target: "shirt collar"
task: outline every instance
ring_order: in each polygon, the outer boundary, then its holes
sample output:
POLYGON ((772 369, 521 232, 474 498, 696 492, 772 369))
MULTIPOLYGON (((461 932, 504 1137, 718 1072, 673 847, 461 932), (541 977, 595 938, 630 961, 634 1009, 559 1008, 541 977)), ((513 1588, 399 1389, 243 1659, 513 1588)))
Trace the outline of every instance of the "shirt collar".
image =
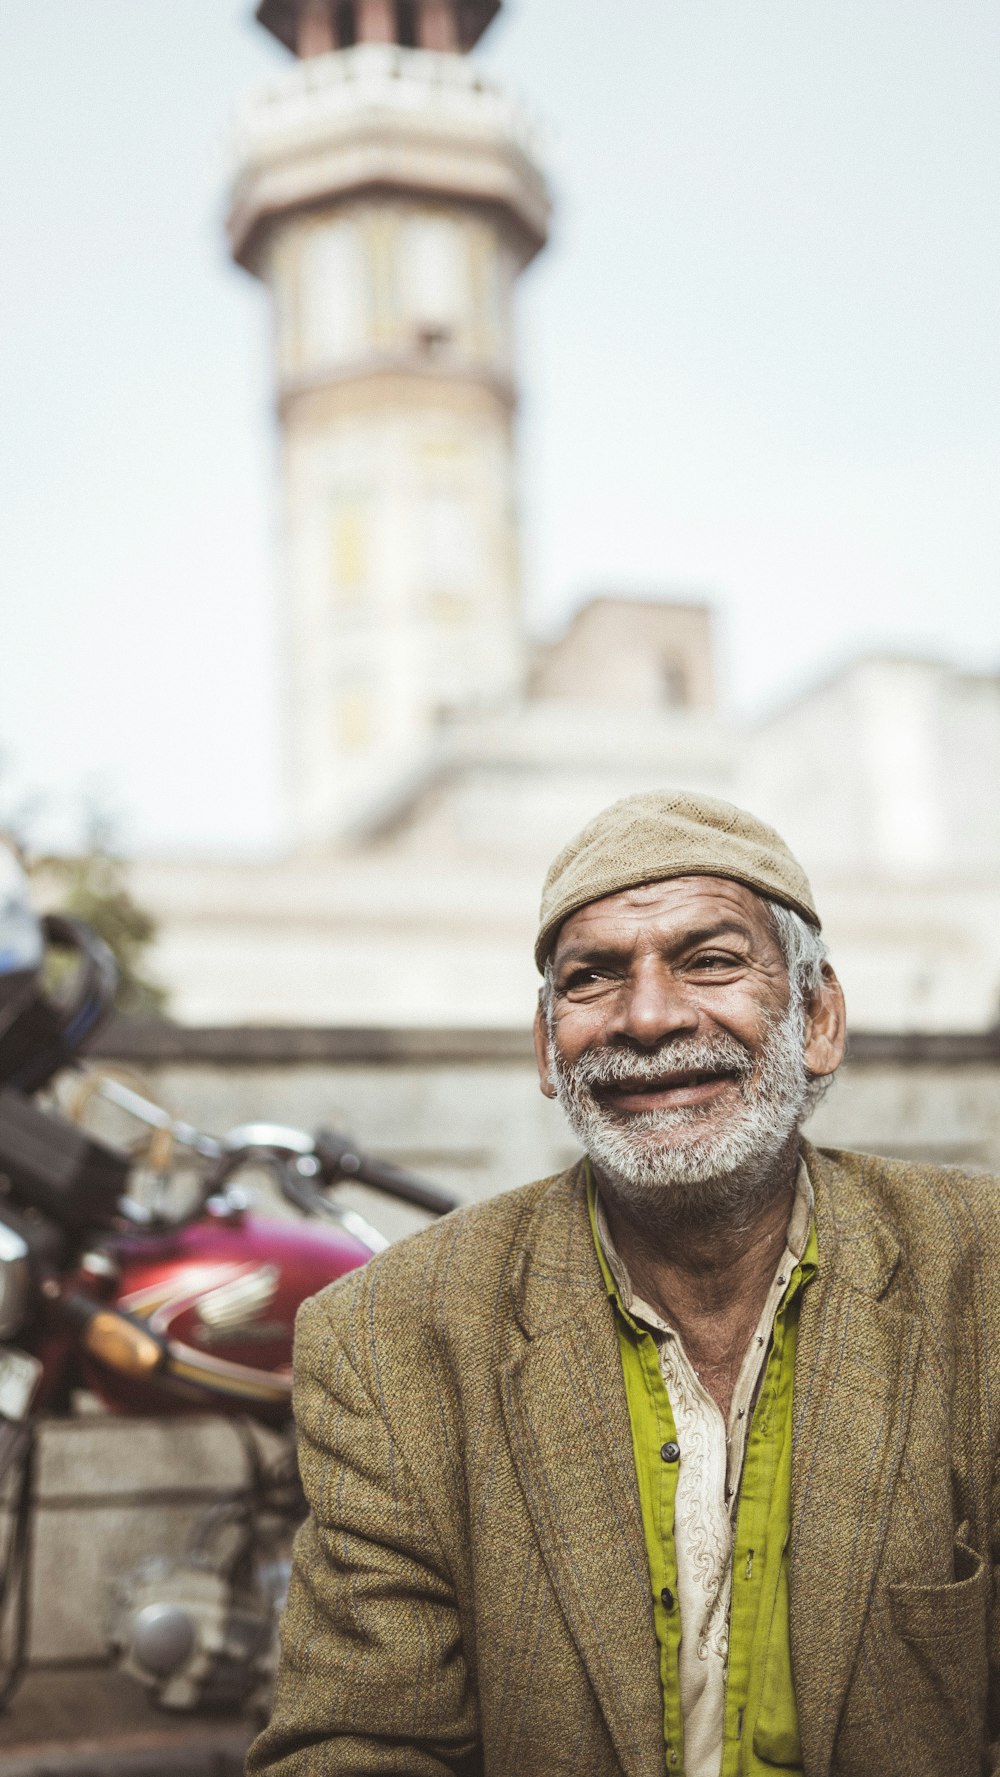
MULTIPOLYGON (((673 1331, 648 1304, 635 1296, 626 1266, 614 1246, 590 1161, 586 1165, 588 1205, 592 1235, 607 1292, 627 1318, 673 1336, 673 1331)), ((815 1226, 813 1189, 804 1159, 800 1158, 784 1250, 776 1267, 776 1281, 783 1275, 787 1280, 786 1296, 814 1275, 818 1264, 818 1249, 815 1226)))

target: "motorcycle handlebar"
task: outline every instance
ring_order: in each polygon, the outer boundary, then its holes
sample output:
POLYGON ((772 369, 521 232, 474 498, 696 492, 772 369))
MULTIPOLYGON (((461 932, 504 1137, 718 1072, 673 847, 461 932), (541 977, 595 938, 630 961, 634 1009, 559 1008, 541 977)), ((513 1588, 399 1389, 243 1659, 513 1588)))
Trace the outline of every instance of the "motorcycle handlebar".
POLYGON ((314 1179, 331 1186, 350 1179, 439 1217, 459 1207, 458 1200, 427 1180, 400 1167, 363 1154, 348 1137, 329 1129, 320 1129, 314 1137, 298 1129, 270 1123, 245 1124, 229 1131, 221 1140, 200 1134, 193 1126, 174 1119, 167 1111, 123 1082, 109 1076, 100 1080, 101 1095, 148 1127, 163 1134, 207 1163, 196 1204, 175 1215, 147 1207, 125 1193, 116 1199, 118 1218, 148 1231, 183 1227, 201 1215, 209 1198, 227 1189, 230 1179, 245 1163, 259 1161, 275 1170, 283 1193, 305 1213, 318 1213, 334 1206, 323 1202, 314 1179))
POLYGON ((314 1151, 331 1183, 344 1178, 351 1179, 438 1216, 446 1215, 458 1207, 458 1200, 431 1183, 394 1165, 361 1154, 347 1138, 331 1130, 320 1129, 315 1138, 314 1151))

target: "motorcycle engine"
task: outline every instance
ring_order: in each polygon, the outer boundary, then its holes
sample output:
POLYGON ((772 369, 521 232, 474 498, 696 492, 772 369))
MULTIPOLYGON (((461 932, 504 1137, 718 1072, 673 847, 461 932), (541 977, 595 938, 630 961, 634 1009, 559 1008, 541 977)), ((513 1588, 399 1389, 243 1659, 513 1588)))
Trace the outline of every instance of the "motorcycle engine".
POLYGON ((283 1560, 259 1565, 248 1582, 239 1584, 203 1558, 193 1555, 177 1559, 152 1557, 118 1580, 113 1587, 109 1641, 123 1671, 154 1693, 157 1703, 165 1709, 184 1711, 249 1704, 266 1708, 276 1667, 278 1619, 287 1591, 289 1564, 283 1560))

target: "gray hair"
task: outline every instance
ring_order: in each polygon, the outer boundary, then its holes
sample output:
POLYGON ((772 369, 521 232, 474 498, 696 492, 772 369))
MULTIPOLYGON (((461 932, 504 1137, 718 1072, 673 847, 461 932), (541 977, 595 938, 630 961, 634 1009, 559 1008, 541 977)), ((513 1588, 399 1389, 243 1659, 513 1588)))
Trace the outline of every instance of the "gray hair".
POLYGON ((772 899, 763 897, 773 932, 786 964, 791 990, 806 1004, 811 1003, 821 989, 823 982, 823 965, 828 956, 827 947, 818 930, 792 909, 772 899))
MULTIPOLYGON (((805 1018, 807 1009, 813 1004, 823 984, 823 966, 828 956, 827 947, 819 931, 796 912, 779 902, 766 898, 765 903, 772 928, 786 964, 790 991, 790 1009, 796 1018, 803 1043, 805 1039, 805 1018)), ((809 1086, 804 1107, 805 1119, 816 1109, 832 1085, 835 1077, 831 1075, 809 1075, 809 1086)))

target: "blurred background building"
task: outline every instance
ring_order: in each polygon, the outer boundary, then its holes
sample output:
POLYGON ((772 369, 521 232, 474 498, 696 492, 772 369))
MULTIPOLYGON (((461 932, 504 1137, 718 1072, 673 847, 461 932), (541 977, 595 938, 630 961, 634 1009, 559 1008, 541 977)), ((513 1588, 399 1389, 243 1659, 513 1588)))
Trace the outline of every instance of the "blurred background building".
MULTIPOLYGON (((559 1112, 536 1094, 527 1035, 536 987, 530 948, 542 876, 557 848, 607 801, 643 788, 677 783, 748 804, 779 827, 808 866, 849 1001, 852 1061, 814 1123, 822 1140, 974 1164, 1000 1164, 1000 1114, 992 1110, 1000 1010, 1000 675, 962 671, 928 654, 866 653, 752 721, 719 695, 717 618, 706 601, 617 584, 598 590, 546 641, 529 633, 520 558, 515 285, 547 240, 552 208, 537 132, 472 52, 497 7, 477 0, 263 1, 257 15, 296 58, 239 119, 228 229, 233 254, 267 286, 281 445, 283 536, 279 579, 290 845, 271 860, 139 859, 133 889, 159 929, 151 966, 168 988, 174 1026, 119 1027, 104 1048, 151 1069, 163 1093, 208 1126, 270 1112, 304 1124, 332 1117, 370 1144, 475 1196, 564 1163, 572 1153, 559 1112)), ((397 1233, 407 1222, 369 1202, 364 1207, 397 1233)))
POLYGON ((546 243, 551 207, 534 128, 469 53, 498 8, 487 0, 264 0, 257 15, 297 61, 243 112, 228 223, 232 254, 266 284, 271 308, 283 485, 284 543, 280 591, 290 851, 276 862, 143 862, 134 881, 161 934, 154 959, 176 1017, 187 1023, 506 1027, 526 1023, 532 1002, 531 930, 543 869, 560 844, 608 800, 648 786, 678 783, 748 804, 775 823, 807 862, 858 1028, 984 1030, 1000 1017, 1000 801, 1000 677, 962 673, 930 658, 859 658, 763 721, 739 722, 719 703, 711 610, 685 599, 594 596, 547 646, 528 642, 521 577, 515 432, 518 380, 512 313, 518 276, 546 243))

